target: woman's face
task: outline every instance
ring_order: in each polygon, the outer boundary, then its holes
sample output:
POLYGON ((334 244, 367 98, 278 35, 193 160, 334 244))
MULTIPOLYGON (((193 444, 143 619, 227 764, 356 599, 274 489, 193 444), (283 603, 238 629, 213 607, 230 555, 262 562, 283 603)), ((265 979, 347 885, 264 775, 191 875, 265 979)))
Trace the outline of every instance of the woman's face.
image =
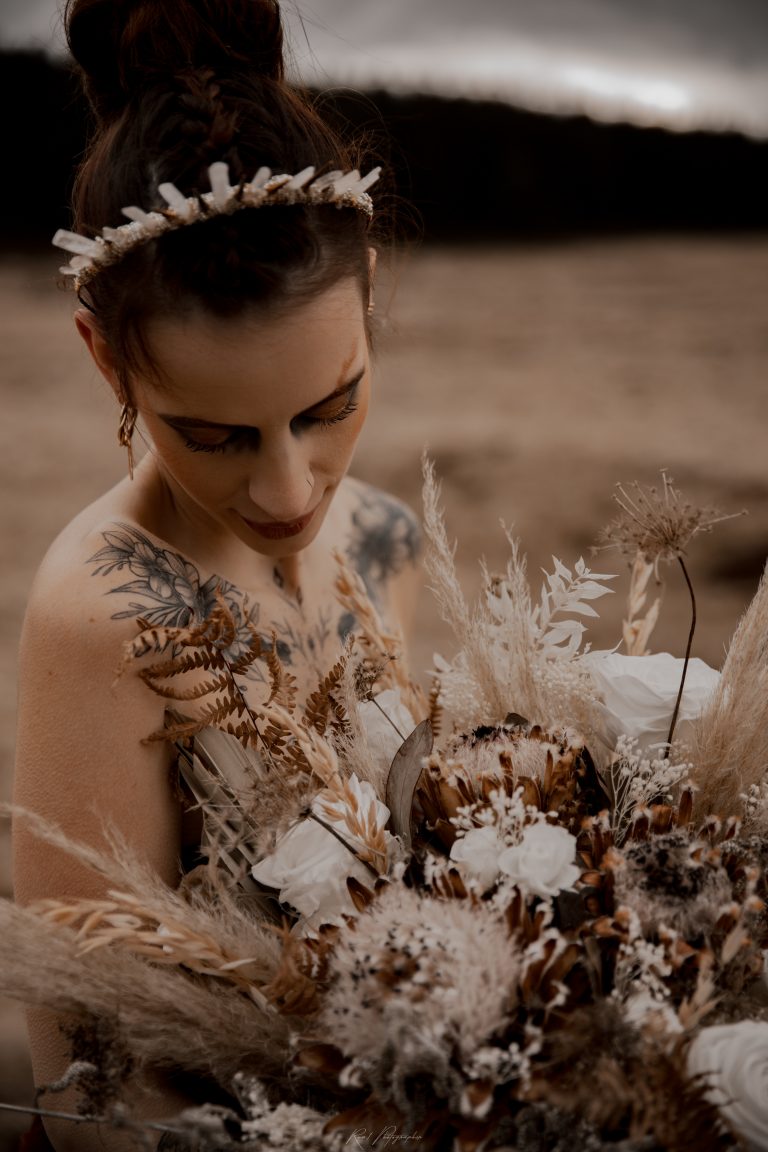
POLYGON ((148 343, 160 376, 156 384, 146 378, 132 381, 133 398, 152 441, 158 465, 184 511, 214 529, 225 527, 252 549, 274 557, 295 554, 316 537, 338 485, 346 473, 369 403, 370 369, 363 304, 359 284, 350 278, 280 315, 251 314, 224 321, 199 310, 187 317, 158 320, 147 328, 148 343))

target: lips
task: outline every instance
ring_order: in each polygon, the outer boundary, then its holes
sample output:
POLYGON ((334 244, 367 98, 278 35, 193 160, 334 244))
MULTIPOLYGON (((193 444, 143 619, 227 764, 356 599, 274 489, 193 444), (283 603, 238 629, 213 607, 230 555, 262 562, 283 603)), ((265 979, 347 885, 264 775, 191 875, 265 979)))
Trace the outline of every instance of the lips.
POLYGON ((263 523, 255 522, 243 517, 244 521, 250 529, 266 539, 275 540, 285 539, 298 535, 305 530, 313 518, 317 509, 315 508, 300 519, 290 522, 280 522, 272 521, 263 523))

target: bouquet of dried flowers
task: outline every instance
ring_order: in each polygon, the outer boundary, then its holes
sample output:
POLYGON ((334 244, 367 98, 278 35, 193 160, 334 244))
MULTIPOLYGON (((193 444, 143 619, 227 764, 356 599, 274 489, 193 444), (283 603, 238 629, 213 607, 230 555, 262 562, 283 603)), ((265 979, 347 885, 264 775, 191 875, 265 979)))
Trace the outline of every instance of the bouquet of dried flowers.
POLYGON ((556 561, 535 603, 516 541, 504 574, 485 573, 481 600, 470 607, 459 588, 431 465, 425 465, 425 519, 431 587, 458 643, 452 660, 437 658, 429 700, 410 682, 358 578, 340 560, 339 595, 358 620, 360 635, 302 706, 276 652, 237 637, 224 598, 196 630, 144 628, 125 658, 174 708, 163 734, 180 745, 180 771, 204 812, 207 863, 171 892, 117 842, 111 857, 74 844, 28 815, 42 834, 76 854, 110 881, 107 899, 2 909, 0 991, 78 1015, 68 1083, 79 1082, 88 1114, 130 1125, 120 1097, 125 1085, 147 1067, 189 1072, 226 1091, 226 1103, 202 1103, 160 1128, 193 1148, 310 1149, 414 1144, 426 1152, 560 1149, 689 1152, 768 1148, 768 776, 768 581, 764 578, 733 639, 721 674, 690 658, 647 652, 659 602, 648 605, 649 575, 664 559, 679 563, 696 606, 684 558, 688 542, 718 518, 686 505, 666 475, 661 490, 619 489, 622 514, 607 535, 634 559, 622 652, 592 652, 584 642, 585 625, 613 577, 556 561), (268 664, 273 691, 262 710, 250 711, 237 680, 256 658, 268 664))

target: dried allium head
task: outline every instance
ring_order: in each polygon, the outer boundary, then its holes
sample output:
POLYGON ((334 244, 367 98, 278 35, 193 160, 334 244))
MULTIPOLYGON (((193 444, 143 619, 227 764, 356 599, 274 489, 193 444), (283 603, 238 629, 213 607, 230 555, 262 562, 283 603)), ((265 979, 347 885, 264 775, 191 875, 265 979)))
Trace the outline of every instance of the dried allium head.
POLYGON ((727 871, 720 865, 717 855, 708 853, 701 842, 691 841, 684 831, 675 831, 641 842, 627 844, 614 867, 615 900, 617 904, 627 904, 637 912, 644 933, 653 932, 662 924, 687 936, 705 934, 714 926, 726 904, 734 897, 727 871))
POLYGON ((404 1112, 411 1110, 408 1084, 429 1084, 434 1095, 457 1108, 464 1082, 458 1068, 503 1027, 515 1002, 520 961, 503 920, 484 905, 425 897, 415 890, 396 884, 383 892, 338 942, 330 967, 332 982, 320 1019, 321 1028, 354 1064, 357 1074, 384 1099, 390 1099, 404 1112))
POLYGON ((684 500, 666 471, 662 470, 663 486, 661 492, 655 487, 644 487, 637 483, 632 484, 629 490, 619 483, 614 498, 623 512, 601 534, 601 544, 607 547, 614 546, 633 561, 638 553, 656 565, 663 560, 673 560, 684 555, 693 537, 710 531, 715 524, 745 513, 722 514, 715 508, 700 508, 684 500))

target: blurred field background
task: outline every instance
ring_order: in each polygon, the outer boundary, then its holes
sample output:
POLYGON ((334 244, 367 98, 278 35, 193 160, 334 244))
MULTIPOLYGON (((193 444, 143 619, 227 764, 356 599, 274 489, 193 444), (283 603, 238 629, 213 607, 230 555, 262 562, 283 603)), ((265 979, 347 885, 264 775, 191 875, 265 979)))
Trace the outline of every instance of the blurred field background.
MULTIPOLYGON (((529 107, 379 91, 363 98, 343 97, 339 112, 390 136, 391 157, 405 195, 422 220, 407 246, 398 246, 383 270, 377 296, 379 322, 375 399, 353 470, 419 507, 421 452, 427 447, 441 480, 449 534, 457 540, 457 566, 469 597, 478 593, 480 556, 501 570, 508 554, 500 519, 521 539, 535 592, 554 554, 570 566, 581 555, 598 571, 620 574, 588 636, 597 648, 619 640, 627 581, 622 559, 608 551, 589 557, 600 529, 613 515, 615 482, 657 483, 665 467, 689 499, 750 515, 719 525, 690 548, 690 568, 700 604, 694 653, 717 667, 743 609, 756 588, 768 551, 768 430, 764 402, 768 371, 768 146, 759 131, 731 130, 639 123, 612 113, 603 124, 576 109, 556 115, 529 107)), ((0 57, 0 80, 16 91, 24 74, 50 94, 49 112, 38 124, 50 158, 48 185, 38 179, 14 216, 6 188, 0 214, 0 365, 3 589, 0 621, 0 800, 10 798, 13 765, 16 650, 29 585, 48 544, 73 515, 124 474, 114 402, 90 366, 71 325, 72 298, 55 288, 57 257, 44 246, 54 227, 66 224, 66 187, 82 133, 82 110, 67 92, 69 79, 43 56, 16 52, 0 57)), ((20 1009, 0 1002, 0 1101, 30 1105, 33 1095, 20 1009)), ((665 571, 664 608, 651 647, 682 654, 688 629, 687 602, 678 572, 665 571)), ((434 650, 450 656, 453 644, 425 588, 410 652, 416 674, 425 680, 434 650)), ((10 895, 10 846, 5 826, 0 831, 0 895, 10 895)), ((27 1122, 0 1114, 0 1149, 11 1149, 27 1122)), ((19 149, 27 137, 14 121, 19 149)))

